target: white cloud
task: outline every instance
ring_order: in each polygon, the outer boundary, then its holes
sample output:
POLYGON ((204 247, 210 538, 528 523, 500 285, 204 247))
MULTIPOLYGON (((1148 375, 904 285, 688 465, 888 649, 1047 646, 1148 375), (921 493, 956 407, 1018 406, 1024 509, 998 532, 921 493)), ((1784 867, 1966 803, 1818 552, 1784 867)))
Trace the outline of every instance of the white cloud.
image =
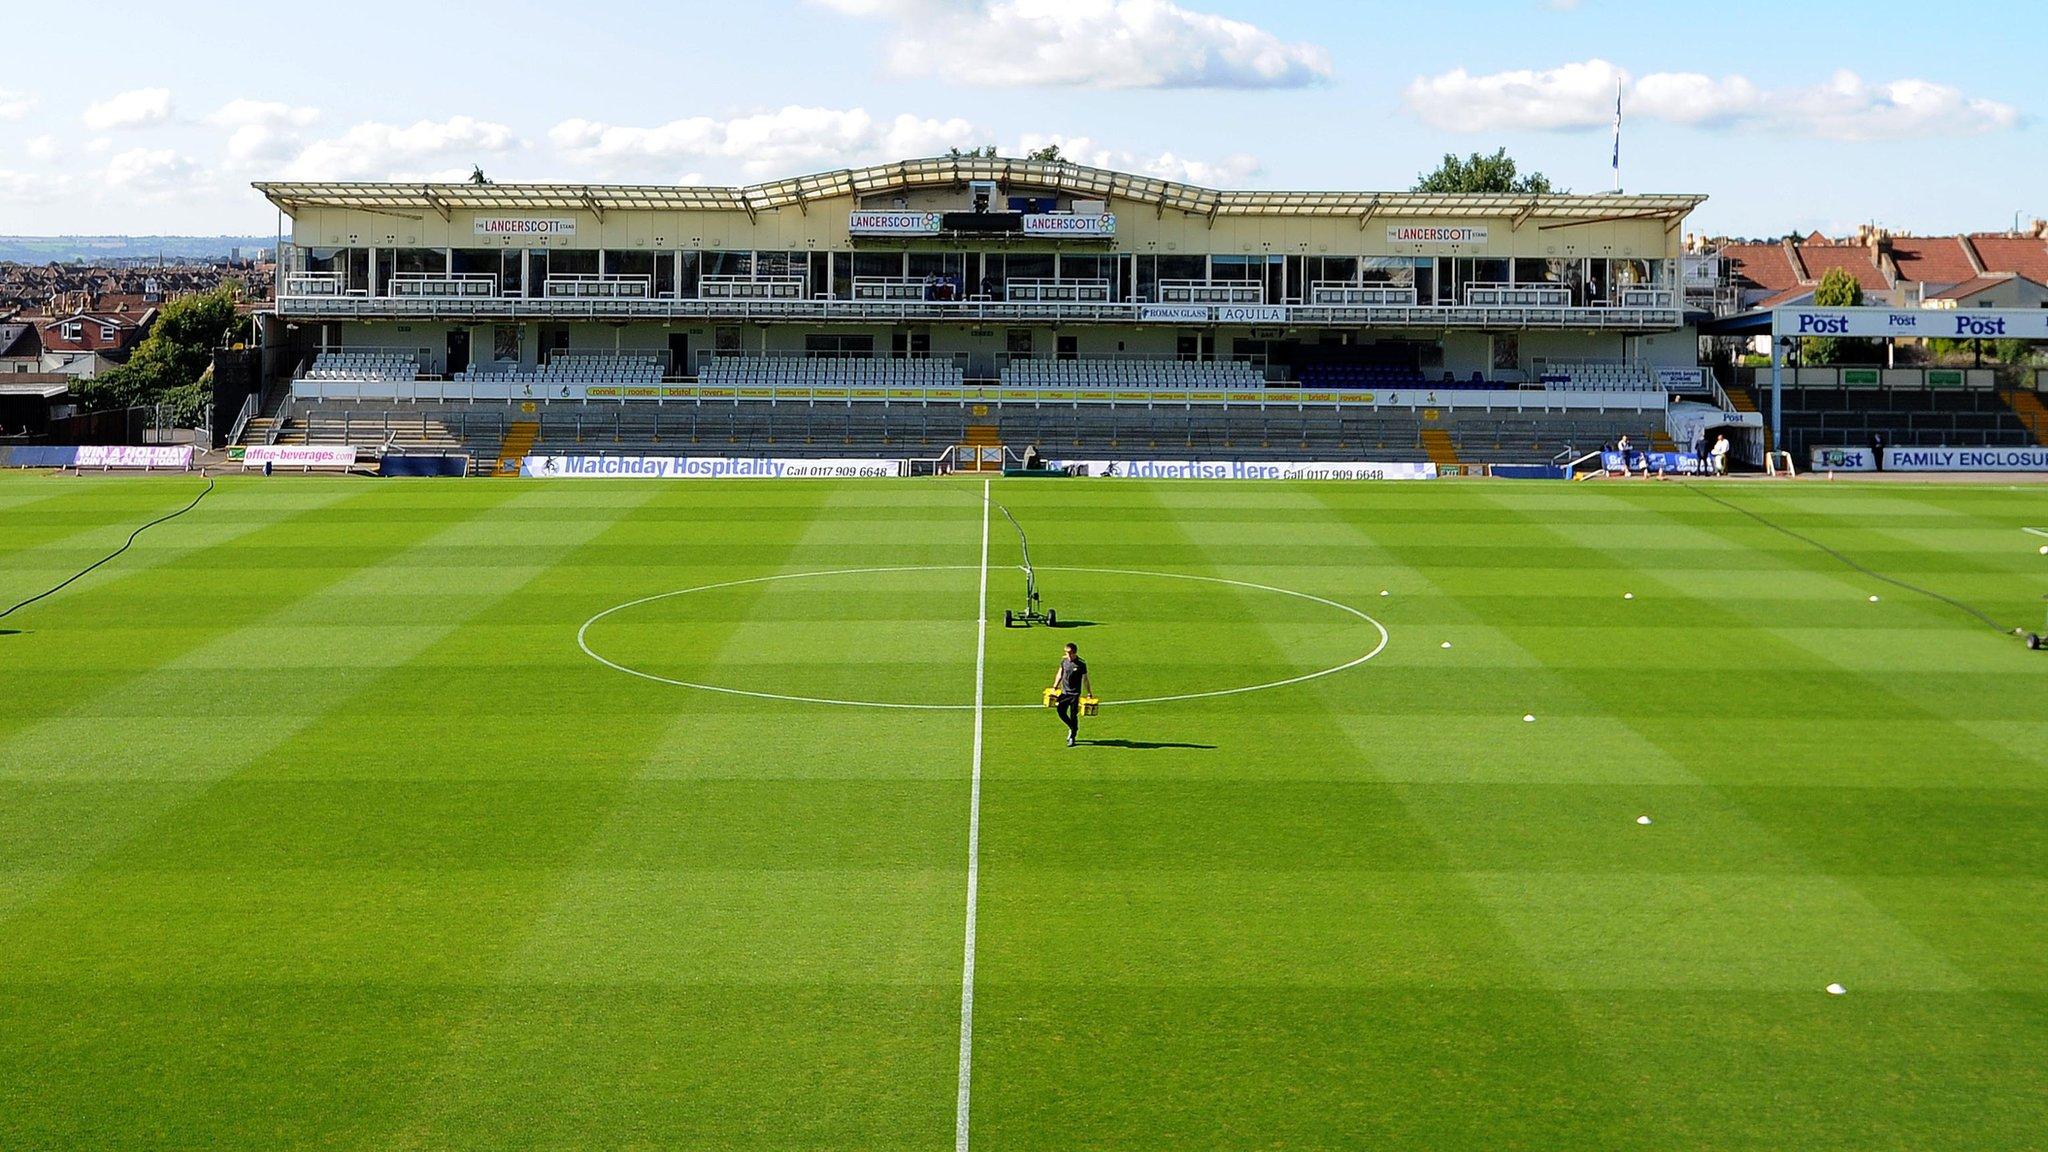
POLYGON ((120 153, 111 158, 103 175, 107 186, 121 192, 124 199, 151 201, 173 200, 182 196, 198 194, 212 186, 212 179, 197 162, 170 149, 137 148, 120 153))
POLYGON ((317 109, 278 102, 237 99, 216 110, 206 118, 209 124, 230 129, 225 151, 232 164, 248 166, 276 165, 288 160, 302 151, 303 143, 299 130, 309 126, 320 117, 317 109))
POLYGON ((85 109, 82 120, 89 129, 99 132, 146 127, 168 121, 172 114, 172 94, 168 88, 150 88, 124 92, 92 104, 85 109))
POLYGON ((549 131, 549 140, 576 162, 610 170, 654 171, 683 159, 736 159, 750 176, 787 175, 797 170, 938 153, 952 147, 970 147, 988 135, 965 119, 932 119, 906 114, 880 121, 863 110, 792 106, 726 120, 695 116, 652 127, 618 126, 581 119, 564 120, 549 131))
POLYGON ((38 98, 32 94, 0 88, 0 121, 15 121, 23 119, 38 105, 38 98))
POLYGON ((1079 164, 1144 174, 1164 179, 1211 187, 1229 188, 1239 186, 1262 171, 1263 167, 1256 157, 1245 154, 1235 154, 1214 162, 1179 156, 1169 151, 1150 156, 1106 147, 1087 137, 1069 137, 1057 135, 1027 135, 1019 143, 1013 154, 1022 155, 1049 145, 1057 145, 1065 158, 1079 164))
POLYGON ((961 85, 1126 88, 1299 88, 1328 81, 1333 71, 1328 50, 1309 43, 1290 43, 1254 25, 1180 7, 1168 0, 813 0, 848 16, 885 20, 889 25, 889 69, 899 76, 936 76, 961 85))
POLYGON ((1428 125, 1448 131, 1568 131, 1603 127, 1612 122, 1616 92, 1623 89, 1628 115, 1697 127, 1762 129, 1792 135, 1841 140, 1870 140, 1982 134, 2016 127, 2021 114, 2012 105, 1968 96, 1952 87, 1914 78, 1874 84, 1843 70, 1820 86, 1773 91, 1762 88, 1744 76, 1662 72, 1636 78, 1612 63, 1598 58, 1546 70, 1521 70, 1474 76, 1461 69, 1412 81, 1404 96, 1411 112, 1428 125))
POLYGON ((38 162, 46 163, 57 158, 60 153, 60 143, 55 136, 46 134, 34 137, 26 142, 25 151, 29 158, 38 162))
POLYGON ((415 176, 423 170, 438 173, 458 171, 467 177, 470 164, 510 154, 524 146, 510 127, 461 115, 441 121, 422 120, 406 127, 367 121, 356 125, 337 137, 313 141, 285 166, 287 178, 305 180, 380 180, 415 176))

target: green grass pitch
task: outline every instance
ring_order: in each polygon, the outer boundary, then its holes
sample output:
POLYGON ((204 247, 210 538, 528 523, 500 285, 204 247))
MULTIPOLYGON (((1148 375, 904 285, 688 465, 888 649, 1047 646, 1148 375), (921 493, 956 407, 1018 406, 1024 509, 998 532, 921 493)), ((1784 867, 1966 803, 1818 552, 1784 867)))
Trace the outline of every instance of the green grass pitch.
MULTIPOLYGON (((970 1112, 973 1149, 2025 1149, 2048 1140, 2048 660, 1950 607, 1883 583, 1678 484, 1335 485, 996 481, 993 493, 1028 526, 1046 604, 1081 627, 1004 631, 1000 610, 1023 605, 1015 534, 991 523, 970 1112), (1071 752, 1038 699, 1064 640, 1078 641, 1108 702, 1071 752), (1293 679, 1355 660, 1381 641, 1372 623, 1385 625, 1385 650, 1352 668, 1267 691, 1126 704, 1293 679)), ((0 1149, 921 1149, 955 1146, 983 513, 980 482, 390 482, 234 478, 105 569, 2 622, 0 641, 0 1149), (848 708, 778 695, 917 706, 848 708)), ((2048 493, 2036 486, 1805 483, 1714 491, 1885 573, 2039 629, 2048 493)), ((0 476, 0 605, 49 587, 191 495, 196 479, 70 479, 0 476)))

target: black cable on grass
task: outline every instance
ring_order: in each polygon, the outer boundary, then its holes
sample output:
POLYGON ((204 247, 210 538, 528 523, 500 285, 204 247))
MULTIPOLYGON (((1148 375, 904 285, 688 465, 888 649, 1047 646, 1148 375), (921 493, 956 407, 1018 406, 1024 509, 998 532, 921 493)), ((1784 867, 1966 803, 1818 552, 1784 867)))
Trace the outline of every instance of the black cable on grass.
POLYGON ((185 506, 142 525, 130 533, 126 540, 118 549, 69 577, 52 588, 15 604, 0 612, 1 620, 17 611, 50 597, 125 553, 142 533, 150 528, 181 516, 195 508, 215 487, 214 477, 207 476, 207 486, 185 506))
POLYGON ((1800 533, 1776 523, 1753 511, 1691 484, 1680 484, 1684 488, 1747 517, 1765 526, 1819 550, 1855 571, 1887 584, 1937 600, 1968 614, 2002 634, 2010 635, 2020 633, 2022 629, 2006 627, 1981 610, 1947 595, 1921 587, 1871 569, 1836 550, 1800 533))

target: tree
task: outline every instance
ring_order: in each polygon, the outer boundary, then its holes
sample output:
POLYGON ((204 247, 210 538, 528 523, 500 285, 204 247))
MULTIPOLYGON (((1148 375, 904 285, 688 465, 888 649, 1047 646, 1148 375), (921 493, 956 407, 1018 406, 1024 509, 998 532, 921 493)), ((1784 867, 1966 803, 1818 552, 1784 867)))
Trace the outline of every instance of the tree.
POLYGON ((994 159, 998 156, 996 145, 987 145, 980 148, 971 148, 964 151, 957 147, 950 148, 946 156, 951 159, 994 159))
POLYGON ((1521 176, 1517 164, 1502 147, 1489 156, 1474 152, 1465 160, 1447 152, 1435 171, 1419 175, 1413 191, 1420 193, 1475 193, 1549 195, 1559 191, 1548 177, 1537 171, 1521 176))
POLYGON ((487 186, 493 183, 485 174, 480 165, 476 165, 467 181, 470 185, 479 186, 487 186))
POLYGON ((1066 160, 1061 151, 1060 146, 1056 143, 1051 143, 1027 153, 1025 160, 1044 163, 1062 163, 1066 160))
MULTIPOLYGON (((1815 290, 1813 299, 1815 307, 1860 307, 1865 297, 1859 282, 1846 270, 1838 267, 1827 270, 1815 290)), ((1809 337, 1804 340, 1801 350, 1801 363, 1816 366, 1839 363, 1853 347, 1860 347, 1861 342, 1834 337, 1809 337)))
POLYGON ((176 426, 195 426, 210 399, 210 387, 204 382, 214 350, 234 341, 247 339, 248 321, 237 313, 236 304, 241 285, 230 281, 211 292, 178 298, 164 305, 149 335, 138 344, 128 361, 80 385, 80 403, 89 412, 157 404, 170 405, 176 426))

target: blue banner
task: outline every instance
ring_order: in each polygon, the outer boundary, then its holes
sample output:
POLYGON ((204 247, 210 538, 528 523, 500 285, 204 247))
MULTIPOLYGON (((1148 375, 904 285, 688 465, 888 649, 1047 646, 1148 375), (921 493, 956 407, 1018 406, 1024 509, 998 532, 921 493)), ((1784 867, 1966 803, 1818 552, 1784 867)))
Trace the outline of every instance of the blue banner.
POLYGON ((1670 474, 1695 474, 1703 471, 1699 456, 1691 453, 1658 451, 1646 452, 1632 450, 1626 454, 1616 451, 1602 452, 1602 469, 1617 472, 1646 470, 1670 474))

